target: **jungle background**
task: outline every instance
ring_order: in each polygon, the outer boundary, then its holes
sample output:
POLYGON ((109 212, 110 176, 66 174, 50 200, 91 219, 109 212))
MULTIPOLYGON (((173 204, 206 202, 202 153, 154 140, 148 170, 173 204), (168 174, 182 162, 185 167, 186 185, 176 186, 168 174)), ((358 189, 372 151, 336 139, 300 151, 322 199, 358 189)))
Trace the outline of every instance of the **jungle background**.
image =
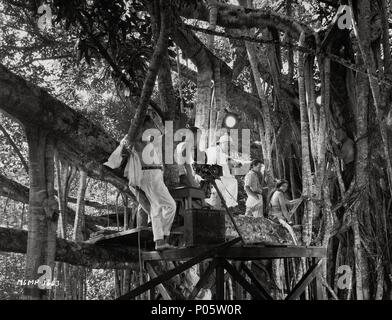
MULTIPOLYGON (((38 12, 41 1, 0 0, 0 256, 0 299, 26 298, 16 280, 37 278, 37 265, 49 264, 62 284, 50 294, 50 299, 111 299, 127 292, 141 281, 137 265, 126 260, 127 251, 105 252, 81 244, 93 234, 105 229, 124 230, 132 227, 136 201, 121 173, 110 171, 102 165, 126 133, 133 142, 149 106, 160 119, 174 120, 178 128, 188 123, 203 129, 220 128, 226 108, 240 116, 240 128, 251 128, 252 156, 262 158, 266 166, 266 179, 271 189, 276 179, 286 178, 290 183, 289 197, 305 199, 293 218, 299 228, 300 244, 329 247, 323 273, 325 296, 329 299, 376 300, 392 298, 391 256, 392 126, 391 100, 392 70, 390 47, 390 1, 288 0, 191 0, 187 1, 129 0, 51 1, 47 3, 52 15, 51 24, 44 19, 47 15, 38 12), (348 289, 338 289, 339 267, 345 265, 352 269, 352 281, 348 289), (355 157, 354 162, 344 164, 343 145, 349 138, 355 157), (342 12, 342 4, 351 10, 342 12), (344 17, 344 27, 338 27, 344 17)), ((282 298, 285 292, 278 264, 268 270, 277 285, 274 296, 282 298)), ((176 166, 167 166, 166 172, 167 185, 176 185, 176 166)), ((245 193, 240 192, 237 214, 244 210, 245 193)))

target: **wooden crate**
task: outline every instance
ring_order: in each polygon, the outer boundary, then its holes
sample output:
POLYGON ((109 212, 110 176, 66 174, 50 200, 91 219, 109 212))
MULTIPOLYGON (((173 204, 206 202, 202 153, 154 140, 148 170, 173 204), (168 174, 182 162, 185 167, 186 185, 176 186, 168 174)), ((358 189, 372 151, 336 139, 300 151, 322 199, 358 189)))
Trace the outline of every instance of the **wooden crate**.
POLYGON ((225 241, 225 212, 221 210, 199 209, 193 208, 191 209, 185 210, 184 223, 184 237, 186 246, 195 246, 221 243, 225 241))

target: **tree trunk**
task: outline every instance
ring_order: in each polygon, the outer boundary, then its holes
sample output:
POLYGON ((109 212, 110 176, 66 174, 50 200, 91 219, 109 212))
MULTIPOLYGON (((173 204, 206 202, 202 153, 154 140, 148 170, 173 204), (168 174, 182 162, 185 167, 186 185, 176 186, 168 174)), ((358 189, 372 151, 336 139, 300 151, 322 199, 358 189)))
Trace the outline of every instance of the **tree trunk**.
POLYGON ((261 116, 263 122, 262 126, 259 131, 262 138, 264 160, 267 177, 269 182, 273 181, 274 175, 271 155, 272 133, 273 128, 272 125, 269 107, 262 85, 261 80, 261 76, 258 69, 258 62, 257 58, 256 51, 254 44, 247 41, 245 43, 247 50, 248 55, 251 66, 253 76, 257 89, 258 94, 262 108, 261 116))
POLYGON ((198 66, 197 83, 196 113, 195 120, 195 126, 201 129, 203 133, 202 138, 200 142, 202 146, 200 147, 205 149, 209 147, 208 142, 208 137, 207 133, 209 128, 209 111, 211 104, 211 87, 213 76, 212 67, 211 63, 207 57, 205 58, 206 64, 202 66, 198 66))
MULTIPOLYGON (((25 278, 28 280, 37 280, 42 272, 41 270, 42 266, 48 266, 45 276, 49 283, 53 280, 51 275, 54 268, 54 263, 56 248, 56 232, 58 215, 57 208, 57 204, 54 197, 54 145, 53 141, 44 130, 27 127, 26 134, 29 147, 29 168, 30 184, 28 233, 25 278)), ((43 289, 33 285, 28 285, 24 293, 26 298, 36 300, 45 298, 43 289)))
MULTIPOLYGON (((385 60, 387 65, 387 70, 378 69, 375 55, 371 48, 371 20, 372 16, 371 3, 365 0, 358 0, 358 26, 354 25, 354 29, 362 56, 368 75, 369 82, 374 103, 379 127, 383 144, 384 155, 387 166, 387 171, 390 191, 392 195, 392 153, 388 139, 388 132, 386 122, 387 116, 386 111, 389 111, 390 107, 385 105, 388 100, 387 97, 389 91, 381 88, 376 75, 378 73, 384 74, 384 70, 390 76, 390 49, 388 44, 387 53, 385 56, 385 60)), ((355 12, 351 0, 350 1, 352 11, 355 12)), ((386 14, 384 11, 382 14, 386 14)))
POLYGON ((170 25, 170 20, 169 7, 167 1, 159 0, 160 18, 160 33, 148 70, 144 83, 139 103, 134 120, 128 131, 128 142, 132 145, 145 117, 150 99, 158 73, 161 61, 167 51, 168 45, 168 29, 170 25))
MULTIPOLYGON (((77 208, 75 217, 73 235, 72 239, 76 242, 81 242, 85 240, 85 231, 84 233, 85 225, 84 221, 85 209, 85 196, 87 185, 87 173, 82 170, 80 171, 79 186, 77 199, 77 208)), ((72 276, 72 300, 82 300, 84 295, 84 279, 86 275, 86 271, 85 268, 77 266, 71 266, 70 269, 72 276)))
MULTIPOLYGON (((57 185, 59 200, 59 205, 60 217, 58 223, 58 233, 60 238, 67 239, 68 235, 66 222, 68 219, 67 215, 68 199, 68 195, 70 188, 72 182, 75 175, 76 169, 64 161, 60 161, 56 155, 57 181, 57 185)), ((56 288, 55 300, 69 299, 72 294, 72 277, 71 273, 72 267, 65 264, 56 263, 56 269, 57 279, 62 285, 56 288)))
MULTIPOLYGON (((301 134, 302 156, 302 178, 303 190, 302 195, 306 197, 311 197, 311 176, 312 178, 310 161, 309 128, 309 124, 306 101, 305 72, 305 58, 303 53, 299 52, 298 55, 298 72, 299 76, 298 80, 301 122, 301 134)), ((313 204, 306 201, 305 204, 303 221, 302 222, 303 228, 302 241, 304 245, 310 245, 312 238, 312 208, 313 204)), ((303 45, 305 40, 305 33, 301 34, 300 44, 303 45)))
MULTIPOLYGON (((362 137, 358 141, 356 146, 357 150, 356 175, 355 173, 356 188, 361 191, 362 196, 354 207, 352 215, 353 216, 354 246, 356 253, 355 265, 356 269, 355 273, 356 279, 356 292, 358 300, 362 300, 366 297, 368 297, 368 291, 366 283, 364 289, 363 281, 365 276, 362 271, 364 263, 363 251, 361 243, 361 237, 359 228, 360 218, 360 212, 367 209, 369 205, 367 193, 369 186, 368 166, 369 164, 369 144, 367 136, 368 127, 368 120, 370 96, 370 89, 369 82, 366 76, 358 73, 356 80, 357 105, 356 114, 356 121, 357 137, 362 137)), ((357 56, 357 65, 362 65, 363 62, 359 53, 357 56)))
MULTIPOLYGON (((179 114, 172 81, 171 70, 168 53, 167 43, 161 58, 158 74, 158 88, 160 100, 160 106, 165 115, 166 120, 174 122, 174 130, 179 129, 175 126, 179 125, 179 121, 174 121, 180 117, 178 117, 179 114)), ((163 150, 163 156, 165 168, 164 173, 164 179, 166 184, 169 188, 178 185, 179 180, 178 169, 177 165, 172 161, 173 149, 172 144, 165 144, 162 146, 163 150)), ((152 28, 155 45, 158 46, 160 32, 159 21, 159 7, 155 6, 151 10, 152 28)), ((165 132, 162 133, 166 136, 171 134, 170 130, 165 125, 165 132)), ((168 139, 172 139, 169 135, 168 139)), ((166 29, 164 32, 168 32, 166 29)))
POLYGON ((85 197, 87 186, 87 174, 85 170, 80 170, 79 187, 78 191, 77 206, 74 225, 73 236, 73 241, 77 242, 81 242, 86 240, 84 234, 85 224, 84 220, 85 214, 85 197))

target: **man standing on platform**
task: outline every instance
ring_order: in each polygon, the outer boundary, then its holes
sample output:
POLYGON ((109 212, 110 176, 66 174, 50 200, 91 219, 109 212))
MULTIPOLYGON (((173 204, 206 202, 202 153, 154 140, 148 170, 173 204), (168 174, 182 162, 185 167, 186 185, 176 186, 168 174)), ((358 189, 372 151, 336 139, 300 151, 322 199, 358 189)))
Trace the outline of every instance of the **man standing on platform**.
MULTIPOLYGON (((168 243, 171 227, 175 216, 176 208, 176 204, 164 182, 162 159, 159 155, 159 150, 157 150, 157 145, 162 147, 161 143, 153 142, 143 143, 140 135, 135 146, 141 160, 142 168, 142 174, 140 187, 144 192, 150 203, 150 215, 155 244, 155 248, 157 251, 175 248, 168 243)), ((154 129, 155 125, 152 119, 147 115, 143 126, 145 130, 150 129, 154 129)), ((154 139, 159 139, 162 137, 154 137, 154 139)))
MULTIPOLYGON (((212 147, 208 148, 206 152, 207 154, 207 163, 212 165, 216 164, 222 167, 223 174, 221 178, 215 180, 216 184, 224 199, 228 207, 234 207, 238 205, 237 201, 238 191, 238 183, 235 177, 231 174, 230 167, 231 164, 236 163, 234 160, 229 157, 230 144, 233 142, 232 138, 227 134, 225 134, 219 138, 219 145, 212 147)), ((211 195, 210 199, 206 199, 206 203, 210 205, 216 209, 222 209, 222 204, 215 188, 212 188, 211 195)))
POLYGON ((262 193, 263 189, 263 182, 264 178, 262 174, 263 163, 260 159, 256 159, 252 161, 250 171, 246 174, 244 182, 244 187, 246 192, 248 196, 246 203, 246 210, 245 215, 248 216, 259 217, 263 217, 263 197, 262 193), (260 180, 260 176, 262 177, 260 180))
MULTIPOLYGON (((176 208, 176 204, 164 182, 163 174, 162 155, 162 136, 151 117, 147 115, 144 120, 142 128, 135 139, 134 148, 133 148, 123 175, 127 176, 130 186, 134 191, 139 202, 139 207, 137 216, 138 226, 142 226, 147 224, 147 215, 152 224, 152 228, 156 250, 163 250, 175 248, 168 243, 171 227, 175 216, 176 208), (149 206, 143 204, 144 197, 148 200, 149 206), (151 142, 151 136, 155 138, 151 142), (146 135, 150 134, 147 138, 146 143, 146 135)), ((127 140, 126 137, 121 141, 124 146, 127 140)))

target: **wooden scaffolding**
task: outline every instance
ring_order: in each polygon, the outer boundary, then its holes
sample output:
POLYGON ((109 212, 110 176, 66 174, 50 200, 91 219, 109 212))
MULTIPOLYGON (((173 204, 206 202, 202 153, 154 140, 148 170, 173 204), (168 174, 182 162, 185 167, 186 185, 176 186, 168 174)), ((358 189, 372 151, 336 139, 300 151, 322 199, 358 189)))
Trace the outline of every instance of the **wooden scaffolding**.
POLYGON ((191 293, 183 299, 193 300, 215 273, 215 300, 225 300, 225 272, 234 282, 239 284, 255 300, 274 300, 248 266, 246 261, 253 261, 257 267, 257 261, 264 260, 282 259, 287 263, 288 259, 295 258, 304 258, 308 261, 307 270, 302 277, 286 296, 285 300, 293 300, 298 299, 313 281, 313 296, 317 299, 324 299, 321 288, 321 283, 318 277, 323 261, 327 254, 326 248, 285 245, 257 244, 243 244, 240 238, 236 238, 218 245, 207 245, 187 248, 187 247, 160 252, 147 249, 152 237, 150 228, 137 228, 102 237, 94 242, 98 245, 126 245, 141 248, 141 259, 145 269, 149 273, 150 280, 117 299, 123 300, 132 299, 156 287, 164 299, 171 299, 170 295, 165 288, 163 284, 167 281, 200 263, 208 260, 208 266, 200 276, 199 280, 191 293), (176 264, 174 268, 161 274, 156 269, 154 264, 159 261, 169 261, 176 264))

